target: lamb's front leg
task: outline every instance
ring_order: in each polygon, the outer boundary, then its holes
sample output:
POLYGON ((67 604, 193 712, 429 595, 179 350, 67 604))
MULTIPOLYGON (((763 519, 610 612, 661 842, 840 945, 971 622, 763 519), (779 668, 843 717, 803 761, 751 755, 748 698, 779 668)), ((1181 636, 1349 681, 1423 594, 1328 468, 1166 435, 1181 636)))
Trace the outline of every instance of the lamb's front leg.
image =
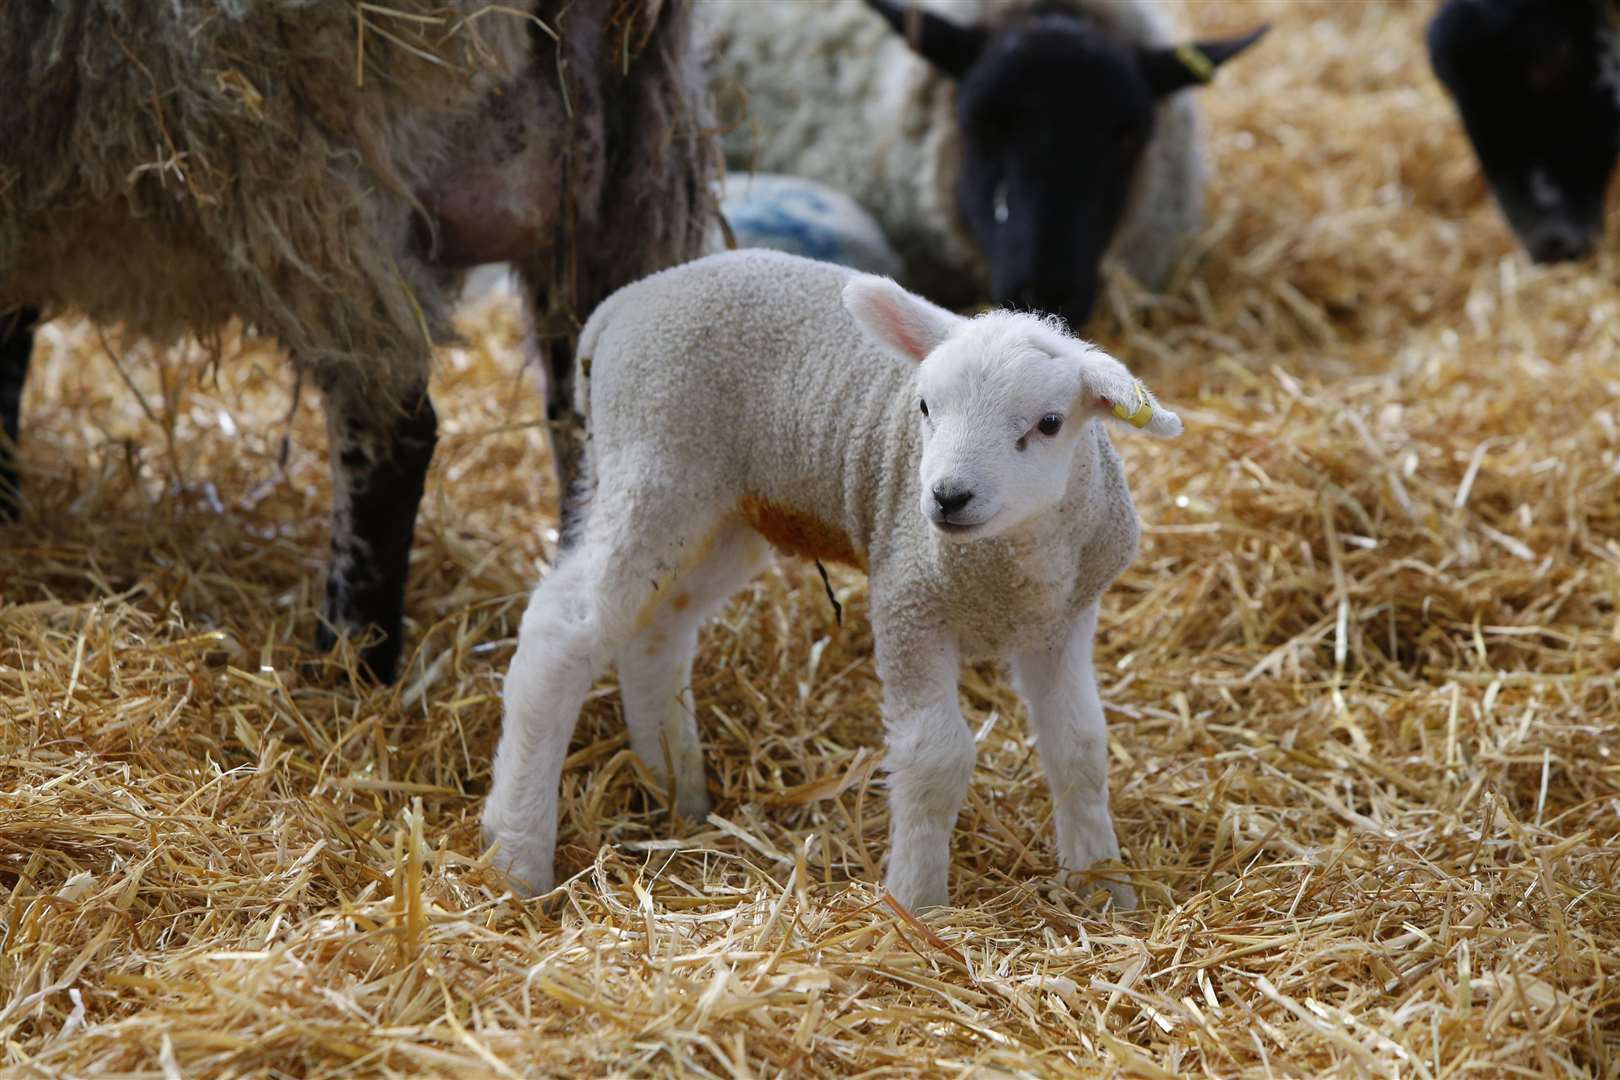
MULTIPOLYGON (((1018 688, 1026 703, 1036 734, 1040 758, 1052 795, 1060 865, 1067 870, 1084 870, 1102 860, 1119 858, 1120 851, 1108 804, 1108 760, 1106 722, 1097 686, 1092 653, 1098 608, 1093 602, 1071 628, 1069 636, 1049 649, 1033 650, 1016 656, 1013 666, 1018 688)), ((1131 886, 1119 881, 1103 881, 1120 910, 1135 906, 1135 893, 1131 886)))
POLYGON ((936 631, 922 632, 881 625, 876 628, 878 668, 883 685, 883 708, 887 744, 885 764, 889 775, 890 843, 886 887, 895 898, 910 909, 945 905, 949 901, 948 878, 952 832, 969 787, 976 749, 961 713, 958 698, 959 656, 954 640, 936 631))

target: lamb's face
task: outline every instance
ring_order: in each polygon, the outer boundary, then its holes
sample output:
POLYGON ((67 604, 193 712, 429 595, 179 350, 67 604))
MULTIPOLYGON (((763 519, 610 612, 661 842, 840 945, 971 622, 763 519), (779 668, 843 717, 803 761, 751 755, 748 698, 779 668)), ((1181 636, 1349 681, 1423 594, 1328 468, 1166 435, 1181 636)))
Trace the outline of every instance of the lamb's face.
POLYGON ((1141 384, 1115 359, 1059 330, 1053 322, 1028 313, 994 312, 967 320, 909 293, 888 279, 865 275, 852 278, 842 293, 846 310, 874 344, 905 362, 918 363, 912 408, 923 439, 919 468, 921 513, 943 534, 962 541, 1001 535, 1050 511, 1063 500, 1078 450, 1090 444, 1086 424, 1114 414, 1155 435, 1178 435, 1182 426, 1174 413, 1159 408, 1141 384))
POLYGON ((916 384, 923 448, 920 466, 920 511, 938 530, 952 538, 975 539, 1001 534, 1048 512, 1062 500, 1086 423, 1097 415, 1094 407, 1082 400, 1081 343, 1057 334, 1032 317, 1001 314, 984 317, 965 325, 921 363, 916 384))

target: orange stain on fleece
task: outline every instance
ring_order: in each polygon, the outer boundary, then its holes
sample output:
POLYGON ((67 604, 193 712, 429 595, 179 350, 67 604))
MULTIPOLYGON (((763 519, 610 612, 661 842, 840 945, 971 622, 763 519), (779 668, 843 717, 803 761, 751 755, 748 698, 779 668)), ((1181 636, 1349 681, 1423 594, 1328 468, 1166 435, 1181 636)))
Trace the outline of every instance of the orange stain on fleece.
MULTIPOLYGON (((691 551, 686 553, 677 567, 666 570, 654 584, 651 592, 644 601, 633 623, 632 631, 637 634, 650 626, 659 608, 664 592, 678 581, 680 577, 702 563, 711 553, 719 536, 718 529, 709 534, 691 551)), ((690 596, 684 590, 670 601, 677 612, 690 603, 690 596)))
POLYGON ((841 529, 810 513, 777 503, 756 494, 749 493, 738 502, 739 513, 745 521, 779 551, 806 559, 843 564, 864 570, 866 566, 865 556, 856 550, 849 536, 841 529))

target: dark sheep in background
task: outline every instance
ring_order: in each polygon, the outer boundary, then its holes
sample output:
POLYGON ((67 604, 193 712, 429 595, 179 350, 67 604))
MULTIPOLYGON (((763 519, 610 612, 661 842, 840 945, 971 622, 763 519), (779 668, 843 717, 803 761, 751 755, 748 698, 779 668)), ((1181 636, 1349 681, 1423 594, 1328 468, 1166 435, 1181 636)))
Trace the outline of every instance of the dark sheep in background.
POLYGON ((1620 150, 1620 12, 1610 0, 1449 0, 1430 23, 1427 46, 1435 72, 1455 102, 1490 189, 1520 242, 1537 262, 1576 260, 1588 256, 1601 234, 1604 196, 1620 150))
POLYGON ((1183 90, 1212 80, 1217 67, 1258 40, 1264 28, 1238 38, 1192 44, 1179 38, 1158 0, 928 0, 913 5, 890 0, 707 0, 702 9, 715 28, 721 91, 733 83, 746 97, 752 118, 726 141, 731 166, 804 176, 844 191, 875 216, 907 265, 909 284, 942 304, 965 307, 989 299, 1060 314, 1077 326, 1089 317, 1100 294, 1100 265, 1109 254, 1147 288, 1160 289, 1203 219, 1204 175, 1195 103, 1183 90))
POLYGON ((564 493, 572 483, 578 436, 570 386, 576 332, 597 302, 619 286, 702 253, 714 221, 712 181, 719 168, 687 0, 536 0, 493 7, 476 0, 389 0, 389 5, 271 0, 181 0, 134 4, 63 0, 0 6, 0 330, 0 513, 15 509, 17 411, 38 319, 71 310, 163 344, 212 332, 233 317, 278 341, 321 390, 331 441, 334 507, 321 647, 348 629, 381 631, 361 657, 375 675, 391 680, 400 658, 403 590, 416 513, 437 433, 427 386, 435 346, 453 339, 449 318, 464 267, 511 260, 522 275, 549 370, 547 405, 564 493))

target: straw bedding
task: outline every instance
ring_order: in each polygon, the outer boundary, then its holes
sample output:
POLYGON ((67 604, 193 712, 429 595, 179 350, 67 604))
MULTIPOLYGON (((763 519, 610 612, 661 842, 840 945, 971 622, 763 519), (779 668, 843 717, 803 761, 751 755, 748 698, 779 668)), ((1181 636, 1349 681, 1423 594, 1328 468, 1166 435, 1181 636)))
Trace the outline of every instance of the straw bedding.
POLYGON ((479 860, 477 817, 518 610, 550 545, 555 504, 513 308, 495 303, 467 316, 468 347, 443 353, 436 390, 447 420, 419 534, 408 607, 420 646, 398 689, 357 691, 337 675, 349 657, 308 658, 325 471, 318 417, 300 407, 279 464, 289 379, 279 358, 257 351, 203 375, 181 354, 124 354, 127 390, 85 325, 48 329, 26 414, 32 510, 0 538, 0 1068, 12 1075, 654 1074, 801 1075, 993 1072, 1017 1075, 1616 1075, 1620 1070, 1620 737, 1619 297, 1613 251, 1587 266, 1534 270, 1514 251, 1420 54, 1425 5, 1277 1, 1188 5, 1190 22, 1225 32, 1271 17, 1274 34, 1206 96, 1216 168, 1206 242, 1166 302, 1115 289, 1097 336, 1143 369, 1189 423, 1181 441, 1123 446, 1147 530, 1142 557, 1105 600, 1098 666, 1112 721, 1116 820, 1144 909, 1116 918, 1055 887, 1046 795, 1014 700, 993 670, 968 671, 963 702, 982 749, 954 855, 955 908, 915 918, 874 893, 886 827, 863 579, 833 571, 846 619, 837 627, 813 567, 768 574, 707 633, 696 685, 718 813, 674 828, 626 748, 611 682, 588 705, 565 782, 561 869, 576 876, 551 906, 514 904, 479 860))

